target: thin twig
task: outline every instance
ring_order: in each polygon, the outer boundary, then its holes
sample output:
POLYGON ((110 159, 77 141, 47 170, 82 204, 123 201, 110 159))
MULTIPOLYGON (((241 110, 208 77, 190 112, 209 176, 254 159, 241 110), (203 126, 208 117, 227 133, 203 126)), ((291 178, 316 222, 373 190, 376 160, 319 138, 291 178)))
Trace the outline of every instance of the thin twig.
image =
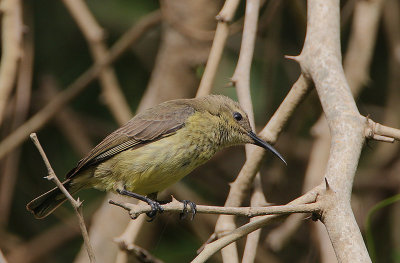
MULTIPOLYGON (((236 89, 240 105, 241 105, 248 115, 251 127, 255 129, 254 113, 251 96, 250 81, 250 77, 251 67, 255 45, 259 12, 260 4, 260 0, 247 0, 246 2, 245 19, 240 51, 237 66, 231 79, 236 89)), ((252 262, 255 257, 256 250, 259 238, 260 231, 256 231, 247 237, 244 256, 242 262, 252 262)), ((254 183, 257 187, 255 187, 251 201, 251 206, 254 207, 265 204, 266 200, 261 188, 261 177, 259 173, 257 173, 254 183)), ((235 227, 234 216, 222 216, 215 228, 215 233, 222 233, 228 231, 232 231, 235 227)), ((239 262, 236 247, 234 243, 221 250, 224 262, 239 262)), ((252 145, 245 145, 246 157, 249 157, 252 150, 256 147, 252 145)))
POLYGON ((66 89, 61 92, 41 110, 3 140, 0 144, 0 160, 10 151, 21 144, 29 135, 31 133, 40 129, 50 120, 68 103, 83 91, 92 81, 96 79, 104 66, 113 63, 118 58, 144 35, 143 34, 156 25, 162 20, 158 10, 147 15, 138 22, 115 43, 110 50, 110 56, 104 60, 101 64, 94 64, 70 85, 66 89))
POLYGON ((368 118, 366 118, 366 120, 368 124, 366 128, 365 133, 366 138, 382 141, 387 142, 394 142, 394 140, 400 140, 400 129, 393 128, 391 127, 385 126, 376 122, 375 122, 368 118))
MULTIPOLYGON (((84 1, 80 0, 63 0, 63 2, 75 20, 89 45, 90 50, 95 61, 95 63, 100 64, 110 56, 109 52, 104 42, 104 31, 97 22, 84 1)), ((110 63, 103 67, 100 73, 99 78, 106 104, 109 108, 117 122, 121 125, 128 121, 132 117, 132 113, 128 104, 121 90, 115 73, 110 63)))
POLYGON ((51 166, 49 161, 35 133, 31 133, 30 137, 33 142, 38 150, 43 160, 48 171, 48 176, 45 178, 54 182, 57 186, 63 193, 68 199, 72 205, 78 218, 80 227, 89 258, 91 262, 96 262, 94 253, 92 247, 90 243, 89 237, 84 220, 82 213, 82 203, 79 199, 75 200, 59 180, 51 166))
POLYGON ((226 1, 221 11, 217 16, 217 20, 218 22, 213 43, 211 49, 204 73, 201 80, 196 96, 197 97, 205 96, 211 92, 212 87, 216 74, 219 63, 221 59, 225 44, 229 34, 229 24, 232 20, 240 0, 226 0, 226 1))
MULTIPOLYGON (((261 207, 222 207, 216 206, 196 205, 196 213, 213 214, 223 214, 241 216, 250 218, 258 216, 276 214, 304 213, 310 213, 317 212, 321 209, 318 203, 308 203, 310 204, 288 205, 277 206, 261 207)), ((135 204, 123 202, 116 202, 110 199, 108 203, 119 206, 130 212, 129 213, 131 218, 135 219, 140 215, 151 211, 151 207, 146 204, 135 204)), ((161 206, 164 210, 166 212, 182 213, 184 207, 183 203, 174 199, 170 202, 161 206)), ((189 213, 193 212, 191 208, 187 208, 189 213)))

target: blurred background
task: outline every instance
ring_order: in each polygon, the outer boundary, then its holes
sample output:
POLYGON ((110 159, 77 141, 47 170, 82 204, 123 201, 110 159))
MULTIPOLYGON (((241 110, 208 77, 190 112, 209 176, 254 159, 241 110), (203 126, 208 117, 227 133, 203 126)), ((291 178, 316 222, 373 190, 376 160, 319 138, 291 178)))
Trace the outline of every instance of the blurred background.
MULTIPOLYGON (((61 179, 89 150, 140 110, 169 99, 195 96, 207 59, 216 26, 215 18, 224 1, 206 0, 166 0, 156 1, 90 0, 86 2, 89 13, 102 28, 81 26, 78 17, 83 8, 75 1, 54 1, 36 0, 20 2, 23 23, 20 27, 22 56, 19 62, 14 85, 8 96, 0 125, 0 137, 3 142, 21 125, 50 104, 57 105, 61 98, 68 98, 68 103, 60 109, 47 107, 45 111, 56 114, 35 130, 57 175, 61 179), (86 85, 82 85, 82 75, 96 62, 105 62, 113 52, 108 49, 127 35, 138 35, 102 74, 86 85), (60 92, 76 89, 80 85, 86 87, 72 95, 60 92)), ((37 220, 24 208, 27 202, 53 187, 52 183, 43 178, 47 173, 41 157, 26 135, 23 142, 2 156, 0 163, 0 251, 9 262, 87 262, 84 249, 81 255, 82 239, 72 207, 67 203, 45 220, 37 220)), ((346 0, 341 3, 342 48, 345 71, 351 87, 355 89, 356 102, 362 114, 388 126, 400 128, 400 5, 397 0, 377 1, 346 0)), ((251 74, 251 88, 257 131, 265 125, 299 76, 301 68, 293 61, 285 59, 283 55, 297 55, 301 51, 306 31, 306 1, 265 0, 261 4, 256 44, 251 74)), ((368 142, 364 147, 354 184, 353 208, 359 225, 375 262, 400 262, 400 175, 399 144, 368 142)), ((330 144, 323 117, 319 121, 322 111, 316 92, 312 90, 295 112, 275 146, 290 164, 285 168, 277 158, 268 155, 261 168, 263 189, 269 203, 284 204, 321 182, 328 149, 318 146, 317 142, 330 144)), ((318 223, 299 216, 283 219, 263 229, 255 262, 335 262, 328 244, 324 243, 318 223)), ((176 214, 162 214, 153 222, 143 224, 135 243, 165 262, 187 262, 194 258, 197 250, 213 232, 217 215, 196 215, 194 221, 180 220, 176 214)), ((177 199, 189 199, 199 204, 223 205, 229 190, 229 183, 234 180, 245 160, 244 147, 232 147, 219 153, 208 163, 197 169, 180 183, 162 193, 161 199, 173 194, 177 199)), ((226 95, 236 99, 236 90, 228 84, 238 61, 245 4, 242 0, 235 16, 219 68, 212 93, 226 95)), ((110 240, 103 240, 103 250, 119 250, 112 238, 121 235, 129 217, 122 209, 114 208, 112 217, 96 224, 104 224, 110 232, 110 240)), ((104 201, 105 193, 94 190, 79 192, 89 230, 98 216, 94 216, 104 201)), ((5 57, 6 11, 2 13, 2 64, 5 57)), ((221 262, 221 255, 215 255, 210 262, 221 262)), ((239 251, 243 251, 244 239, 238 242, 239 251)), ((238 226, 248 219, 237 218, 238 226)), ((133 255, 128 262, 140 262, 133 255)))

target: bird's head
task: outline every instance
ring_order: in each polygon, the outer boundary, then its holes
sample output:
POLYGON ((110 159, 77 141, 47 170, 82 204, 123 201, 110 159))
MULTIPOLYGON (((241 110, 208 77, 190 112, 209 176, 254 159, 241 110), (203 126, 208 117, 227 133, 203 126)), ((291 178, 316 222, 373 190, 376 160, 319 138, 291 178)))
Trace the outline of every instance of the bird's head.
POLYGON ((219 95, 211 95, 203 98, 202 105, 210 114, 218 116, 219 120, 218 128, 221 134, 222 143, 227 146, 231 145, 235 145, 248 143, 256 145, 269 150, 279 158, 286 164, 286 162, 278 151, 268 143, 259 138, 253 131, 250 125, 248 116, 238 103, 225 96, 219 95))

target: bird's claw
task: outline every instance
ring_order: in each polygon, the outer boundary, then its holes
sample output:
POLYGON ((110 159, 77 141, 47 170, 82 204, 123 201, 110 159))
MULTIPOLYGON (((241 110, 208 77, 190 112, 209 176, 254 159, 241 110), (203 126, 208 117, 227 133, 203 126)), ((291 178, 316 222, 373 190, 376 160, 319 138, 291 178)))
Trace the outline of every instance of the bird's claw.
POLYGON ((181 201, 183 204, 183 209, 181 213, 180 214, 180 219, 182 220, 186 218, 189 212, 187 207, 188 205, 190 206, 192 215, 191 220, 193 220, 195 215, 197 211, 196 208, 196 204, 194 202, 187 200, 183 200, 181 201))
POLYGON ((150 205, 151 209, 151 211, 146 213, 146 214, 150 219, 146 221, 151 222, 152 222, 157 214, 157 212, 159 213, 163 213, 164 209, 161 206, 159 202, 149 199, 145 201, 150 205))
POLYGON ((116 190, 119 194, 129 196, 145 202, 151 207, 151 211, 146 213, 146 215, 150 218, 148 221, 148 222, 152 222, 157 214, 158 213, 162 213, 164 210, 161 206, 159 202, 153 200, 145 196, 131 192, 124 188, 122 189, 116 189, 116 190))

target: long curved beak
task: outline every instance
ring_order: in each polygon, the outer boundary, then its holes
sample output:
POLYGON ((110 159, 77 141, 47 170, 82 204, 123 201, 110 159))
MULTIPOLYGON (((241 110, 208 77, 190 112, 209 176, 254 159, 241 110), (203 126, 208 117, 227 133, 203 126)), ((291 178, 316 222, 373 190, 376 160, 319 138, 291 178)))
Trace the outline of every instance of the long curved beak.
POLYGON ((272 146, 268 143, 264 141, 258 137, 257 138, 256 134, 251 131, 247 134, 252 138, 254 142, 253 144, 254 144, 263 148, 267 149, 273 153, 287 165, 287 163, 280 153, 272 146))

